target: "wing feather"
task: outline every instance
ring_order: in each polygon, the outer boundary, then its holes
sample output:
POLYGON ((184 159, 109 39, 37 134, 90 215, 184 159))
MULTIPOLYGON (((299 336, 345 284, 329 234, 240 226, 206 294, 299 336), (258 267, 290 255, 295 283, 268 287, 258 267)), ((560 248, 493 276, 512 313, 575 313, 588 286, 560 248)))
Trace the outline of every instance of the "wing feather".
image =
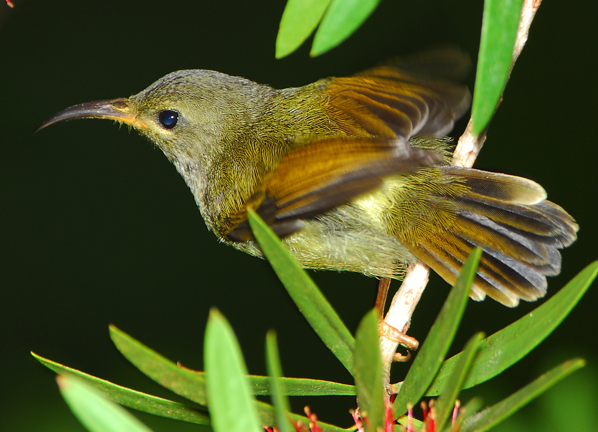
POLYGON ((317 139, 306 145, 292 151, 284 157, 279 165, 266 179, 261 189, 254 194, 238 219, 240 223, 227 235, 231 241, 246 241, 252 238, 251 230, 246 220, 246 208, 251 207, 281 236, 288 235, 302 227, 300 221, 344 204, 356 197, 380 186, 385 176, 410 172, 424 166, 429 166, 439 161, 441 157, 438 153, 420 149, 400 140, 360 137, 317 139))
POLYGON ((392 63, 368 70, 355 76, 332 79, 323 92, 330 97, 329 108, 332 119, 337 114, 340 123, 346 122, 348 118, 372 136, 393 137, 407 140, 416 135, 435 137, 446 135, 453 127, 455 121, 469 108, 470 94, 466 87, 453 81, 470 65, 467 56, 461 52, 453 49, 445 49, 416 56, 412 59, 398 60, 392 63))

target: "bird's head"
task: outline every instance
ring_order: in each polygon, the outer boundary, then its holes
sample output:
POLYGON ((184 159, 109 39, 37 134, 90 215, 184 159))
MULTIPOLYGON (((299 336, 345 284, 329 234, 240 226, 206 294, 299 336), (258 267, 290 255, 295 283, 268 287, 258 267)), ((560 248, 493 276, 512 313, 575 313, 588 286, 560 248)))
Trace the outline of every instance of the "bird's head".
POLYGON ((221 153, 226 143, 234 142, 236 136, 252 123, 251 114, 255 109, 255 101, 263 100, 263 93, 273 90, 245 79, 207 70, 184 70, 168 74, 139 93, 126 98, 88 102, 73 106, 59 112, 44 122, 38 130, 63 121, 87 118, 114 120, 132 127, 155 143, 175 165, 191 186, 196 180, 190 177, 197 176, 197 169, 205 170, 216 155, 221 153))

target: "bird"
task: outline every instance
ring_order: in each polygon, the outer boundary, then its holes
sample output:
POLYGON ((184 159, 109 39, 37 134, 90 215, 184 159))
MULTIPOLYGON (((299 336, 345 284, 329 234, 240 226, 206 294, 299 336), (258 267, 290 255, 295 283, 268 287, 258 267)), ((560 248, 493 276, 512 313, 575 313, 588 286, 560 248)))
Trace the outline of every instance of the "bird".
POLYGON ((131 97, 82 103, 59 112, 42 123, 39 130, 63 121, 86 118, 113 120, 131 127, 154 143, 177 169, 191 191, 207 227, 223 242, 254 256, 263 256, 247 221, 249 209, 257 212, 281 239, 284 246, 301 266, 310 269, 358 272, 376 278, 403 279, 407 266, 420 260, 453 285, 465 261, 476 246, 483 250, 469 297, 477 301, 489 297, 509 307, 545 296, 548 276, 560 274, 561 250, 576 241, 578 224, 563 208, 548 200, 546 192, 537 182, 516 176, 450 165, 454 143, 448 136, 457 121, 470 108, 471 95, 463 81, 471 64, 468 55, 452 47, 396 58, 352 76, 325 78, 301 87, 278 89, 242 78, 208 70, 180 70, 167 75, 131 97))

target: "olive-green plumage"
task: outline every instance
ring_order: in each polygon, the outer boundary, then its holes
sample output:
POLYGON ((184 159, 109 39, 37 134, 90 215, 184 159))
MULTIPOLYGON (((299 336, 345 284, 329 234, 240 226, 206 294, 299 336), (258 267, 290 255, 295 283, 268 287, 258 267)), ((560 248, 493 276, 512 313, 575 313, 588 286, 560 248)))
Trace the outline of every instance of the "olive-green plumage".
POLYGON ((190 70, 171 73, 131 98, 80 104, 58 113, 41 127, 74 118, 105 118, 127 123, 152 140, 176 167, 192 191, 206 224, 221 240, 253 255, 261 255, 247 223, 247 208, 254 208, 281 237, 292 255, 306 268, 354 271, 377 277, 401 278, 407 265, 420 259, 452 284, 472 248, 479 245, 484 251, 471 296, 479 301, 487 295, 506 305, 515 306, 520 299, 533 300, 546 293, 546 276, 560 273, 560 249, 574 242, 578 225, 562 208, 546 200, 546 193, 536 182, 518 177, 450 166, 450 141, 442 138, 469 106, 469 91, 458 82, 467 68, 467 58, 453 50, 444 50, 390 63, 352 77, 324 79, 303 87, 279 90, 240 78, 204 70, 190 70))

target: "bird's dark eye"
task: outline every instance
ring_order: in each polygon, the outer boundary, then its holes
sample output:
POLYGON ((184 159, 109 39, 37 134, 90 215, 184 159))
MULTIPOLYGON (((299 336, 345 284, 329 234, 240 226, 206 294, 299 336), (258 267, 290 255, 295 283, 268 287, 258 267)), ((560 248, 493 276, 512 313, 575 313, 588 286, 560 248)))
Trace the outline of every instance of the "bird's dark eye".
POLYGON ((167 129, 171 129, 175 127, 178 121, 179 113, 175 111, 171 110, 164 110, 159 113, 158 118, 160 123, 163 128, 167 129))

